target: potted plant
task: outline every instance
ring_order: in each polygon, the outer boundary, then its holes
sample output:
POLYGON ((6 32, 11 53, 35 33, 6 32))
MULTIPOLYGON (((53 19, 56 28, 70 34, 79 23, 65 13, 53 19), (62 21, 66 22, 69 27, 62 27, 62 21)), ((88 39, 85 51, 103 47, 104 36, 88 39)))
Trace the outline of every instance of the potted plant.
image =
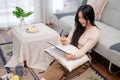
POLYGON ((18 18, 20 18, 20 26, 23 26, 24 22, 24 18, 30 16, 33 12, 32 11, 26 12, 21 8, 20 7, 16 7, 14 11, 13 10, 13 15, 17 17, 18 18))

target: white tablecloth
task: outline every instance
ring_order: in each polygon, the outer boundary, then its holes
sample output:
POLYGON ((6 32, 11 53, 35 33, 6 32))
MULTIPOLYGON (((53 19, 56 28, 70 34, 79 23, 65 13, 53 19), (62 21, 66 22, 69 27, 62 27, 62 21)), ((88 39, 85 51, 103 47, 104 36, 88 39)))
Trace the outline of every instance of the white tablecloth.
POLYGON ((27 66, 33 68, 41 69, 42 70, 46 70, 49 65, 53 59, 53 57, 52 57, 45 52, 44 50, 49 47, 52 46, 46 42, 48 41, 51 42, 55 44, 59 44, 60 42, 60 37, 58 33, 45 25, 42 23, 38 23, 40 24, 34 24, 29 26, 29 27, 31 26, 35 26, 38 30, 38 32, 34 33, 30 33, 26 32, 26 30, 25 29, 21 29, 18 27, 13 27, 11 30, 13 37, 13 55, 11 59, 5 66, 12 67, 14 67, 21 64, 23 65, 23 61, 27 60, 27 66))

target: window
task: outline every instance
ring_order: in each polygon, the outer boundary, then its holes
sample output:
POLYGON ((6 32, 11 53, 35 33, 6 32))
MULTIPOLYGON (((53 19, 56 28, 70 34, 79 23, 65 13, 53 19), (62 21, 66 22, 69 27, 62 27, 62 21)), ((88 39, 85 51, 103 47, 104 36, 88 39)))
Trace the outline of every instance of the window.
POLYGON ((73 12, 77 10, 78 2, 78 0, 53 0, 53 13, 58 13, 69 12, 73 12))
POLYGON ((75 12, 77 10, 78 4, 78 0, 65 0, 64 3, 64 9, 63 7, 64 11, 65 12, 75 12))
MULTIPOLYGON (((46 19, 48 19, 50 18, 46 18, 46 11, 49 8, 47 7, 42 7, 41 4, 42 6, 44 2, 44 4, 44 6, 45 6, 47 2, 45 2, 43 1, 45 0, 0 0, 1 5, 0 6, 0 28, 3 27, 7 27, 15 25, 19 25, 20 19, 16 18, 16 16, 13 16, 12 11, 15 10, 16 5, 17 6, 22 8, 26 11, 33 11, 34 13, 28 17, 26 19, 25 17, 25 22, 29 24, 29 23, 33 23, 40 22, 44 20, 43 14, 44 12, 45 14, 44 14, 46 19), (46 10, 45 10, 44 8, 46 8, 46 10)), ((51 0, 50 5, 51 9, 50 7, 50 12, 51 10, 52 9, 53 14, 54 13, 59 13, 68 12, 72 10, 72 11, 76 9, 74 9, 74 4, 78 4, 73 2, 78 0, 51 0), (71 10, 71 6, 73 4, 72 8, 71 10), (52 6, 51 5, 52 2, 52 6)), ((49 13, 48 11, 47 13, 49 13)), ((45 20, 47 21, 49 20, 45 20)))
MULTIPOLYGON (((19 20, 21 19, 17 19, 16 16, 13 16, 12 11, 15 10, 15 7, 18 6, 22 8, 26 11, 33 11, 34 13, 34 5, 33 7, 34 2, 33 1, 35 0, 0 0, 1 5, 0 6, 1 10, 0 8, 0 27, 4 27, 8 26, 17 25, 19 24, 19 20)), ((30 21, 34 20, 34 15, 33 14, 31 15, 27 18, 26 19, 25 21, 30 21)))
POLYGON ((64 2, 64 0, 53 0, 53 13, 58 13, 63 12, 64 2))

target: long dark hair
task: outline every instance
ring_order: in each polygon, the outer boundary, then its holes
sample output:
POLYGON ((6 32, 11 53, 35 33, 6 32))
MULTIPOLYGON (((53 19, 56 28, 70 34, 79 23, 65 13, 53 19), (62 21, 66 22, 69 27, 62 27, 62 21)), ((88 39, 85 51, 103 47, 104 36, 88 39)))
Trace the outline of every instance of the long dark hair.
MULTIPOLYGON (((86 27, 83 27, 79 21, 79 19, 78 15, 81 10, 83 17, 86 21, 87 22, 89 22, 86 20, 89 20, 92 25, 96 25, 94 23, 95 15, 94 17, 94 12, 93 8, 89 5, 85 4, 87 5, 82 5, 80 8, 79 7, 75 16, 75 25, 76 29, 73 34, 71 42, 71 44, 77 47, 78 47, 78 41, 81 36, 84 32, 86 27)), ((87 25, 87 23, 85 24, 87 25)))

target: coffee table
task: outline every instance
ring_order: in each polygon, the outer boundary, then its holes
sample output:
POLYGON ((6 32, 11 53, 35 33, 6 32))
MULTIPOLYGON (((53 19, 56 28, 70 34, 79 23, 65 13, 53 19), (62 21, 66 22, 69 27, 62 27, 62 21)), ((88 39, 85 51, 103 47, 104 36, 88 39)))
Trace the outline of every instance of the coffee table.
POLYGON ((18 65, 24 65, 23 62, 26 61, 27 66, 33 68, 41 69, 42 70, 46 70, 49 65, 53 60, 54 58, 49 55, 45 52, 45 49, 51 46, 51 45, 47 43, 47 41, 51 42, 55 44, 59 44, 60 42, 60 37, 58 33, 54 30, 53 30, 46 25, 42 23, 37 23, 39 24, 33 24, 26 27, 30 27, 34 26, 38 31, 34 33, 30 33, 25 30, 27 29, 22 29, 18 27, 13 27, 11 30, 13 42, 13 55, 11 59, 9 61, 5 66, 10 67, 14 67, 18 65))

